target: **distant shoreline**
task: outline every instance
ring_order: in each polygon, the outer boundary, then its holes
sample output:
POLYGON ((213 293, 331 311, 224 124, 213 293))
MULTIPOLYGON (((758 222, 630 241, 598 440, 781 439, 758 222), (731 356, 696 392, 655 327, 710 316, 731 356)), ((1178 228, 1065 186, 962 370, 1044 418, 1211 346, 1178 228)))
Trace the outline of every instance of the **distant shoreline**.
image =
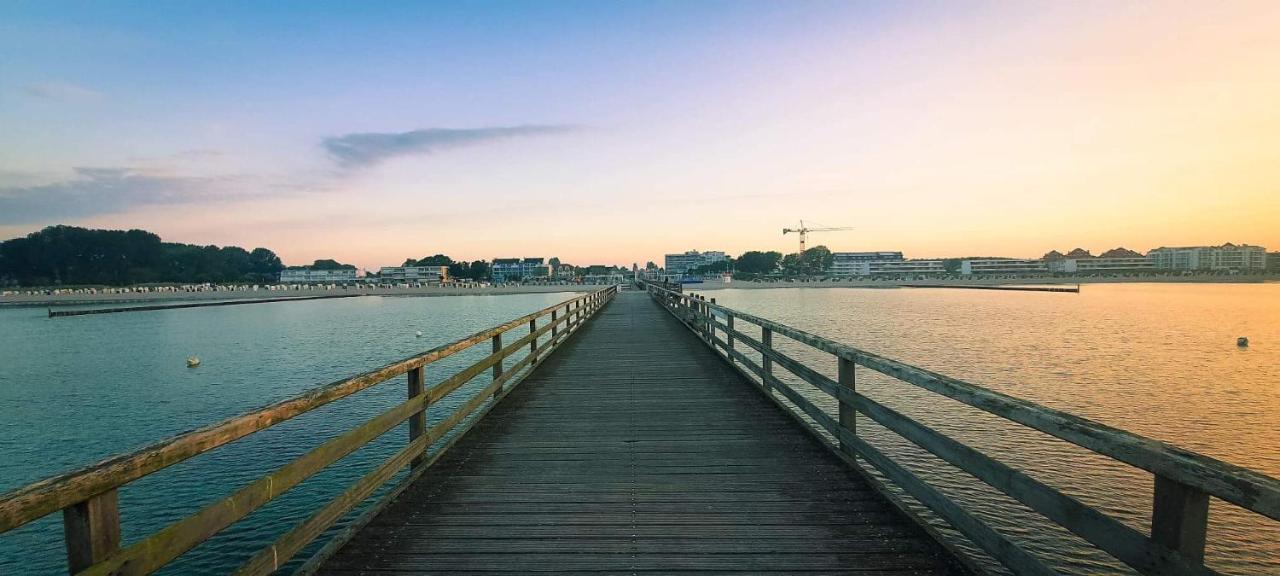
POLYGON ((162 292, 37 295, 12 295, 0 296, 0 307, 39 306, 68 306, 102 304, 145 304, 194 301, 224 301, 284 297, 301 297, 334 294, 405 297, 527 294, 566 292, 584 292, 603 288, 603 285, 572 284, 568 285, 511 285, 478 287, 428 286, 413 288, 376 288, 370 287, 325 289, 321 288, 280 291, 257 290, 236 291, 226 290, 190 292, 162 292))
POLYGON ((1040 285, 1136 284, 1151 283, 1188 284, 1255 284, 1280 282, 1280 276, 1273 275, 1223 276, 1200 275, 1192 276, 1108 277, 1030 277, 1026 278, 1010 277, 958 278, 914 280, 849 280, 827 281, 770 281, 760 282, 735 280, 729 283, 710 281, 698 284, 685 284, 683 290, 695 292, 710 290, 735 289, 818 288, 902 288, 906 284, 928 286, 945 286, 1040 285))
MULTIPOLYGON (((146 304, 197 301, 218 301, 348 293, 352 294, 394 297, 417 297, 528 294, 566 292, 582 292, 600 289, 605 285, 568 284, 562 285, 438 286, 383 288, 370 287, 336 288, 319 288, 281 291, 253 290, 238 291, 230 290, 187 292, 163 292, 36 295, 0 295, 0 307, 39 306, 69 306, 103 304, 146 304)), ((685 285, 685 290, 694 292, 728 289, 832 288, 902 288, 905 284, 920 285, 1054 285, 1138 283, 1251 284, 1280 282, 1280 275, 1222 276, 1200 275, 1196 276, 1107 277, 999 277, 908 280, 775 281, 759 282, 737 280, 729 283, 714 281, 685 285)))

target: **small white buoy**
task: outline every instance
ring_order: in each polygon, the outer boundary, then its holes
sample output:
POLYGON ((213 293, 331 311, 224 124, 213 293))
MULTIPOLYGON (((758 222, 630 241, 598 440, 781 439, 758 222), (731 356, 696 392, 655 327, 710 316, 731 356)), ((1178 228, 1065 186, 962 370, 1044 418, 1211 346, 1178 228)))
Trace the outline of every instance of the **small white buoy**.
POLYGON ((187 358, 186 363, 189 368, 195 368, 199 366, 201 361, 198 357, 192 356, 187 358))
POLYGON ((418 338, 422 337, 423 333, 421 331, 417 331, 414 336, 418 338))
POLYGON ((1247 337, 1237 337, 1237 347, 1249 347, 1249 341, 1247 337))

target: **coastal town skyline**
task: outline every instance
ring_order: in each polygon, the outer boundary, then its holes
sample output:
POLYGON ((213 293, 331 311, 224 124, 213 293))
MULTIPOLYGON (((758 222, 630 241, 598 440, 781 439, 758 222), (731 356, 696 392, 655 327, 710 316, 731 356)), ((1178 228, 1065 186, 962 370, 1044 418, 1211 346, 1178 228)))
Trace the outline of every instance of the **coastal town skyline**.
POLYGON ((490 259, 537 241, 537 252, 576 262, 641 262, 689 248, 794 251, 794 238, 779 231, 809 218, 854 229, 811 239, 838 251, 897 249, 920 258, 971 255, 1038 256, 1051 249, 1215 245, 1228 241, 1280 247, 1280 116, 1274 108, 1280 89, 1271 71, 1280 69, 1280 7, 1273 3, 1040 5, 1014 7, 959 3, 923 10, 911 4, 779 3, 628 4, 603 10, 588 3, 497 5, 480 11, 439 4, 382 4, 353 12, 314 6, 302 19, 295 7, 239 4, 169 6, 161 19, 143 10, 51 2, 0 6, 0 64, 0 239, 21 236, 55 223, 108 229, 143 228, 175 242, 270 247, 289 263, 332 258, 370 269, 424 251, 490 259), (297 42, 300 37, 331 38, 323 44, 297 42))

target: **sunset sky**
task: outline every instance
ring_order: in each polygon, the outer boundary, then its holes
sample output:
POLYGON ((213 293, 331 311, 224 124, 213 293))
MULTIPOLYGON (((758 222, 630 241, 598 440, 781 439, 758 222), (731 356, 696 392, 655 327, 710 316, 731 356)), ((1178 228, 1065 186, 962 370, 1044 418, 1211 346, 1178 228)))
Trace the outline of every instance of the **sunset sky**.
POLYGON ((327 257, 369 268, 440 252, 468 260, 506 256, 558 256, 565 262, 631 264, 686 250, 794 250, 796 238, 780 232, 798 221, 856 228, 812 237, 835 250, 903 250, 909 258, 978 255, 1035 256, 1054 249, 1245 243, 1280 248, 1280 2, 514 2, 510 3, 56 2, 0 2, 0 238, 19 236, 54 223, 153 230, 169 241, 274 248, 290 265, 327 257))

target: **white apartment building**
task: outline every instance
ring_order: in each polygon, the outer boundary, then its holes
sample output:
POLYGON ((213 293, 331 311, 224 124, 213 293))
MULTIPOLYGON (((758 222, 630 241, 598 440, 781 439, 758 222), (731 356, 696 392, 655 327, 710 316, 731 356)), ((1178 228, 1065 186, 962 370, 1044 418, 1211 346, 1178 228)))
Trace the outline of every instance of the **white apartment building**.
POLYGON ((1048 268, 1044 260, 1008 259, 973 259, 961 261, 961 274, 1011 274, 1047 272, 1048 268))
POLYGON ((727 254, 721 251, 714 251, 700 252, 692 250, 681 254, 668 254, 664 256, 664 268, 667 276, 682 275, 695 268, 726 260, 727 254))
POLYGON ((902 252, 890 251, 882 251, 878 252, 836 252, 832 254, 832 264, 828 274, 833 277, 843 277, 866 276, 871 274, 870 263, 875 262, 900 262, 904 260, 902 252))
POLYGON ((531 279, 539 277, 548 277, 552 272, 542 257, 527 257, 525 258, 496 258, 492 259, 491 276, 495 282, 501 282, 522 279, 531 279))
POLYGON ((868 272, 870 276, 883 275, 905 275, 946 273, 943 260, 903 260, 901 261, 878 261, 868 263, 868 272))
POLYGON ((296 268, 292 269, 285 269, 280 272, 280 283, 338 283, 355 282, 357 278, 357 270, 353 268, 326 270, 316 270, 305 268, 296 268))
POLYGON ((1227 244, 1220 246, 1181 247, 1162 247, 1151 250, 1147 255, 1157 269, 1184 270, 1262 270, 1266 268, 1266 249, 1259 246, 1227 244))
POLYGON ((1046 261, 1049 271, 1059 273, 1096 272, 1121 271, 1154 270, 1156 266, 1153 260, 1147 257, 1121 257, 1117 258, 1095 257, 1093 258, 1066 258, 1046 261))
POLYGON ((379 276, 381 281, 395 283, 403 282, 410 283, 440 283, 448 281, 448 266, 400 266, 398 267, 381 267, 379 276))

